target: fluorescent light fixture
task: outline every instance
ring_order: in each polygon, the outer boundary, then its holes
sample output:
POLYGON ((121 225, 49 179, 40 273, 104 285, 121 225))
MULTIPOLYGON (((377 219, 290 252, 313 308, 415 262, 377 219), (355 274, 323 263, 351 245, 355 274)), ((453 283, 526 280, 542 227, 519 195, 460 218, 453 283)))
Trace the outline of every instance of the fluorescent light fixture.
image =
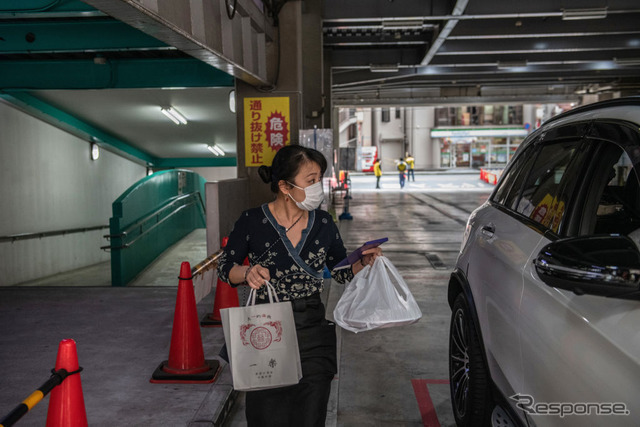
POLYGON ((215 155, 218 156, 224 156, 225 154, 225 152, 216 144, 212 145, 214 146, 208 145, 207 144, 207 149, 215 155))
POLYGON ((505 69, 522 67, 526 67, 527 66, 527 62, 526 60, 523 60, 519 61, 498 61, 497 66, 500 69, 505 69))
POLYGON ((640 58, 614 58, 614 60, 617 65, 626 66, 635 66, 640 65, 640 58))
POLYGON ((231 90, 229 93, 229 108, 232 113, 236 113, 236 94, 235 90, 231 90))
POLYGON ((564 9, 562 15, 562 20, 578 20, 599 19, 603 19, 607 17, 607 8, 592 8, 590 9, 564 9))
POLYGON ((372 64, 370 66, 370 71, 373 72, 398 72, 399 68, 397 64, 380 64, 376 65, 372 64))
POLYGON ((185 126, 187 123, 187 119, 173 107, 168 107, 170 108, 161 108, 161 112, 168 118, 173 121, 176 125, 184 124, 185 126))
POLYGON ((405 29, 421 29, 424 22, 422 18, 386 18, 382 20, 382 27, 385 29, 398 29, 396 30, 405 29))

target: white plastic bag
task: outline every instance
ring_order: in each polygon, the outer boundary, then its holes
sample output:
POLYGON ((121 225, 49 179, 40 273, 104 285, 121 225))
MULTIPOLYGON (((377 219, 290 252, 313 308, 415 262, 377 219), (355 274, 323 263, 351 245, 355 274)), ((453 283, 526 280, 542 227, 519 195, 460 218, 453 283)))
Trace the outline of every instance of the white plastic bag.
POLYGON ((388 258, 382 256, 377 258, 372 266, 365 266, 346 287, 334 310, 335 322, 343 328, 356 333, 372 329, 406 325, 416 322, 423 316, 405 281, 388 258))

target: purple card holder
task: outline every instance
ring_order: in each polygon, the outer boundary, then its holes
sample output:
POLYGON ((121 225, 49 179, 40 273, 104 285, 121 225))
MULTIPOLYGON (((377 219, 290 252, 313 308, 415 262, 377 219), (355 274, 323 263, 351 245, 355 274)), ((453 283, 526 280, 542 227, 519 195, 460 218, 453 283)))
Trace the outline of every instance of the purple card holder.
POLYGON ((370 241, 365 243, 360 247, 351 253, 344 259, 337 264, 334 269, 344 268, 353 264, 357 261, 362 257, 362 252, 379 246, 383 243, 389 240, 385 237, 380 239, 370 241))

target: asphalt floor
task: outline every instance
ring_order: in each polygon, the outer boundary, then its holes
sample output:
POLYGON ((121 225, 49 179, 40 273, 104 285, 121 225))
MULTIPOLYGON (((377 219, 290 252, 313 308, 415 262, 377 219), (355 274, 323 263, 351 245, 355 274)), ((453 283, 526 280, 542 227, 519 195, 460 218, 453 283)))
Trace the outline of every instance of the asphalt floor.
MULTIPOLYGON (((175 302, 179 259, 200 262, 204 244, 197 232, 185 243, 168 253, 133 286, 119 289, 105 286, 104 266, 67 273, 63 280, 58 276, 0 290, 0 349, 0 363, 4 371, 0 379, 0 418, 7 413, 48 378, 55 362, 58 341, 72 337, 77 343, 85 405, 90 425, 170 426, 245 425, 243 413, 243 394, 233 392, 228 367, 224 362, 217 381, 211 384, 150 384, 149 379, 159 364, 168 357, 175 302)), ((348 208, 354 220, 340 222, 340 231, 348 249, 354 249, 365 241, 381 237, 390 238, 383 246, 384 253, 400 271, 422 310, 423 318, 416 324, 355 334, 344 330, 339 333, 339 373, 334 380, 327 424, 341 426, 380 425, 416 426, 425 425, 453 426, 449 394, 447 357, 450 310, 445 299, 449 275, 458 254, 465 222, 470 212, 485 201, 491 189, 469 174, 464 180, 436 188, 427 176, 416 176, 418 182, 406 186, 404 191, 370 191, 371 176, 353 176, 353 196, 348 208)), ((223 342, 220 328, 201 328, 206 359, 216 359, 223 342)), ((48 402, 46 398, 20 421, 18 425, 37 426, 45 424, 48 402)), ((345 287, 332 282, 324 296, 330 314, 345 287)), ((199 318, 212 311, 214 297, 211 293, 198 304, 199 318)), ((344 211, 344 206, 337 206, 337 215, 344 211)), ((389 176, 388 186, 394 185, 389 176)))

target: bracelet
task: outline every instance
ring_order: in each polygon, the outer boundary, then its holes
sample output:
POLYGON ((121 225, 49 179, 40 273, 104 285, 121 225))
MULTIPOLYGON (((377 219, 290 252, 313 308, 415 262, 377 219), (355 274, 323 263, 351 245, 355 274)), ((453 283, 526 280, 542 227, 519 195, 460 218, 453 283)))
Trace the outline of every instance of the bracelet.
POLYGON ((244 277, 244 281, 246 284, 247 280, 247 277, 249 272, 252 268, 254 266, 249 266, 249 267, 245 272, 244 277))

